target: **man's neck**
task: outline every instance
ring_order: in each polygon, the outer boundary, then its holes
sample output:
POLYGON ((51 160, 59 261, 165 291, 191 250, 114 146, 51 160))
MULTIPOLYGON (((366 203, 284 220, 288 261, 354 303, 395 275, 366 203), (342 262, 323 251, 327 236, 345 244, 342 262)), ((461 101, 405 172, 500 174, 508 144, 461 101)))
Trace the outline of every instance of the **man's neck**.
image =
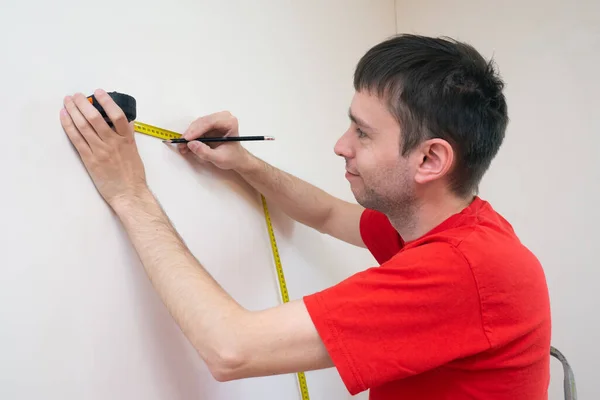
POLYGON ((459 213, 471 203, 475 196, 467 198, 461 198, 451 195, 432 197, 415 205, 408 209, 399 210, 398 215, 388 215, 389 220, 405 242, 409 242, 419 238, 434 228, 453 215, 459 213))

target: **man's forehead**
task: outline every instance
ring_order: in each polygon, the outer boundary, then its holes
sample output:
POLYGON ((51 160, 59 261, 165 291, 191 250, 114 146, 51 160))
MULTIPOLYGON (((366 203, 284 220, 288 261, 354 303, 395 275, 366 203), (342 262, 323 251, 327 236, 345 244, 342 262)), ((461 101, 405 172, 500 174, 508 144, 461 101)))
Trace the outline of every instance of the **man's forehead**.
POLYGON ((390 112, 384 100, 373 94, 366 92, 356 92, 353 98, 350 106, 348 110, 348 114, 351 120, 360 125, 374 128, 383 127, 390 125, 395 125, 396 121, 394 117, 390 112))

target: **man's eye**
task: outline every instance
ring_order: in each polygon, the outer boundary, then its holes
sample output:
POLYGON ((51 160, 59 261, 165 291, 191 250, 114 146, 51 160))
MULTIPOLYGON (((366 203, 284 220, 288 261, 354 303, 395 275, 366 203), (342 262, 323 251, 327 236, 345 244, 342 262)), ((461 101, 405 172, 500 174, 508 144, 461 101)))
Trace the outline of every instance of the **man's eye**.
POLYGON ((356 128, 356 131, 359 137, 365 137, 366 135, 360 128, 356 128))

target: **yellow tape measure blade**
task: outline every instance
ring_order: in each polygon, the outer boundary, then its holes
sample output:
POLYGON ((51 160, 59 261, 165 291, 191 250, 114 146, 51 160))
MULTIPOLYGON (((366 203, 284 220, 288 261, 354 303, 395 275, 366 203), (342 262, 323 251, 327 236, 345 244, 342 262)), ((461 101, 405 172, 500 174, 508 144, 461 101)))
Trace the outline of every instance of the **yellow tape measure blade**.
POLYGON ((310 399, 309 395, 308 388, 304 372, 299 372, 297 375, 298 377, 301 395, 303 400, 308 400, 310 399))
MULTIPOLYGON (((281 261, 279 254, 275 236, 266 199, 261 193, 261 199, 269 236, 272 251, 277 273, 278 281, 281 293, 283 303, 289 302, 289 296, 281 261)), ((300 392, 302 400, 310 400, 306 378, 304 372, 298 372, 297 375, 300 392)))
POLYGON ((164 140, 180 138, 182 135, 176 132, 168 130, 151 125, 138 121, 134 121, 133 125, 134 127, 134 131, 164 140))
POLYGON ((270 215, 265 197, 261 193, 261 198, 269 235, 270 242, 274 260, 277 274, 278 281, 281 293, 283 303, 289 302, 289 296, 281 262, 271 220, 270 215))

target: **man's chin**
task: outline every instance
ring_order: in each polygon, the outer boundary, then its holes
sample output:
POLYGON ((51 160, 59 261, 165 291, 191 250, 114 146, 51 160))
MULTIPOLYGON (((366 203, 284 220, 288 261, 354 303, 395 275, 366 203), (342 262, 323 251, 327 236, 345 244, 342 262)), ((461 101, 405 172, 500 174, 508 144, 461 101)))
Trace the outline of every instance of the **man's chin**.
POLYGON ((351 185, 351 190, 353 194, 355 200, 360 206, 367 207, 364 205, 368 203, 367 195, 366 197, 365 194, 364 190, 357 188, 353 185, 351 185))
POLYGON ((364 203, 365 204, 369 203, 370 197, 368 192, 365 186, 363 181, 355 175, 354 178, 349 180, 350 188, 356 202, 364 207, 364 203))
POLYGON ((369 209, 374 209, 374 210, 378 209, 379 204, 377 200, 377 196, 370 192, 366 190, 364 186, 351 185, 351 190, 356 202, 363 207, 369 209))

